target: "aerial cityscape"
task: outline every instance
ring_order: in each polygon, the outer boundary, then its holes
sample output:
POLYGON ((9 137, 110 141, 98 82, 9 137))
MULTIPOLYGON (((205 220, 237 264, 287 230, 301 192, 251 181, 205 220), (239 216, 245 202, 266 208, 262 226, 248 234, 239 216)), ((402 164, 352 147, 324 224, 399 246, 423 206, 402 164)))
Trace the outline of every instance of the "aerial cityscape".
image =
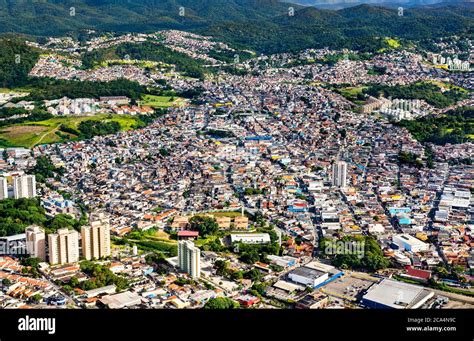
MULTIPOLYGON (((142 12, 143 24, 126 25, 119 13, 109 13, 103 23, 90 24, 92 15, 118 5, 133 21, 138 12, 125 4, 66 4, 62 10, 56 2, 22 4, 6 0, 11 9, 0 12, 5 24, 0 33, 0 309, 474 309, 474 66, 473 3, 380 8, 374 4, 328 10, 276 1, 262 1, 262 14, 244 0, 232 0, 234 11, 220 23, 209 10, 177 5, 162 28, 142 12), (58 25, 32 19, 29 25, 14 21, 15 6, 26 6, 25 12, 45 6, 58 25), (301 26, 324 15, 335 16, 319 28, 301 26), (377 28, 364 21, 366 17, 384 21, 377 28), (336 25, 351 20, 352 34, 336 25), (249 17, 248 31, 237 11, 249 17), (437 15, 438 11, 451 11, 452 16, 437 15), (59 22, 60 9, 68 18, 59 22)), ((153 14, 163 20, 162 7, 153 14)))

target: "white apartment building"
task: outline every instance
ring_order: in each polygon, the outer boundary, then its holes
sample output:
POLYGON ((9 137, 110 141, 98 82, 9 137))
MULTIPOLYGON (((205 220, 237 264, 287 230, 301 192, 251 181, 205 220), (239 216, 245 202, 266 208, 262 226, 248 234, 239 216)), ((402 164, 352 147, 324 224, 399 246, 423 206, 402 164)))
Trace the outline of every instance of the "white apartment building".
POLYGON ((199 248, 195 247, 193 242, 189 240, 183 240, 178 242, 178 264, 179 268, 189 274, 192 278, 196 278, 200 277, 200 252, 199 248))
POLYGON ((32 257, 38 258, 42 261, 46 261, 46 240, 45 231, 38 226, 33 225, 26 228, 25 232, 26 236, 26 246, 28 254, 32 257))
POLYGON ((48 234, 49 261, 51 265, 58 264, 65 264, 77 262, 79 259, 79 233, 74 230, 70 230, 66 228, 58 229, 56 234, 48 234))
POLYGON ((15 199, 24 198, 31 198, 36 196, 36 180, 34 175, 22 175, 18 176, 13 176, 13 194, 15 199))

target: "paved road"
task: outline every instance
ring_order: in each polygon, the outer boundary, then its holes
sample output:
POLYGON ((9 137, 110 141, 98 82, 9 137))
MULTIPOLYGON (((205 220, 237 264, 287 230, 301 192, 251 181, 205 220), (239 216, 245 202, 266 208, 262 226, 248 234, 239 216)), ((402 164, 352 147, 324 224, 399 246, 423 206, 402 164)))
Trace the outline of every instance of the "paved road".
POLYGON ((471 297, 454 293, 443 291, 442 290, 427 288, 433 291, 438 295, 447 297, 453 300, 454 300, 466 303, 473 304, 474 306, 474 297, 471 297))

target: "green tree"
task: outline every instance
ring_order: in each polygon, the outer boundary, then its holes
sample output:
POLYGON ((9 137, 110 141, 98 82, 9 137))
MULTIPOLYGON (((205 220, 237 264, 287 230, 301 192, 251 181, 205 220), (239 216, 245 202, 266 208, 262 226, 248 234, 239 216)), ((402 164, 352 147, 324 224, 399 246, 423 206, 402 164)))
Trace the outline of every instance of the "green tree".
POLYGON ((225 297, 218 297, 216 298, 212 298, 207 301, 204 307, 206 309, 234 309, 239 308, 239 304, 235 301, 229 298, 225 297))
POLYGON ((262 277, 262 273, 257 269, 255 268, 253 268, 244 273, 244 278, 249 279, 255 282, 256 281, 260 281, 262 277))
POLYGON ((41 302, 42 298, 43 297, 39 294, 35 294, 31 299, 36 303, 37 303, 41 302))
POLYGON ((190 229, 194 231, 198 231, 201 237, 205 237, 205 236, 214 234, 218 231, 219 227, 215 219, 216 218, 204 216, 193 216, 189 221, 190 225, 190 229))
POLYGON ((47 224, 48 226, 48 230, 51 232, 55 232, 59 229, 64 228, 72 229, 80 224, 80 223, 71 216, 67 214, 58 214, 47 224))

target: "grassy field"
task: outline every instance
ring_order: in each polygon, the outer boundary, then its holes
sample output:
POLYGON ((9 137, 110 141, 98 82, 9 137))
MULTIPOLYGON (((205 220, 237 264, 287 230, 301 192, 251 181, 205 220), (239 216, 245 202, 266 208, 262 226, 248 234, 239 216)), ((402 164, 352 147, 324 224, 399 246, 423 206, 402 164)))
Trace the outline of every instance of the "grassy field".
POLYGON ((385 37, 384 40, 384 42, 389 46, 386 48, 382 48, 377 51, 380 53, 382 53, 388 50, 397 49, 401 47, 401 43, 397 40, 389 37, 385 37))
POLYGON ((348 87, 339 89, 336 91, 348 100, 356 104, 363 104, 363 101, 357 99, 357 95, 361 94, 363 90, 367 88, 368 87, 361 86, 357 87, 348 87))
POLYGON ((395 48, 399 48, 401 46, 400 42, 395 39, 386 37, 385 40, 385 42, 390 46, 388 47, 395 48))
MULTIPOLYGON (((61 125, 76 129, 81 122, 91 120, 96 121, 109 122, 114 121, 119 123, 123 130, 129 130, 134 128, 138 122, 138 118, 128 115, 121 115, 99 114, 94 116, 64 117, 57 117, 42 121, 31 123, 20 124, 2 128, 0 130, 0 146, 3 140, 5 145, 12 146, 32 148, 36 145, 42 144, 46 144, 64 141, 65 139, 56 134, 58 132, 61 125)), ((62 136, 69 136, 69 138, 73 138, 77 136, 61 132, 62 136)))
POLYGON ((200 238, 194 241, 195 245, 199 247, 201 247, 212 242, 218 238, 218 236, 214 235, 210 235, 204 238, 200 238))
POLYGON ((169 234, 161 230, 155 230, 157 231, 152 234, 144 234, 146 240, 159 241, 167 243, 176 244, 177 244, 177 241, 172 239, 171 239, 169 234))
POLYGON ((185 104, 185 100, 183 98, 177 97, 165 96, 147 95, 142 96, 142 101, 140 101, 140 105, 153 107, 154 108, 159 108, 178 107, 182 106, 185 104))
POLYGON ((440 87, 441 89, 446 90, 456 90, 465 93, 469 93, 469 90, 463 88, 449 83, 439 81, 431 80, 427 80, 429 81, 424 81, 426 82, 434 84, 440 87))
POLYGON ((166 232, 149 230, 150 231, 141 232, 139 239, 136 239, 136 235, 130 234, 122 238, 125 240, 129 243, 136 244, 139 249, 146 251, 160 252, 168 256, 173 256, 177 254, 177 241, 170 239, 170 236, 166 232))
POLYGON ((51 131, 48 127, 38 126, 12 126, 0 130, 0 138, 1 138, 9 143, 9 145, 16 146, 29 147, 33 145, 37 141, 41 139, 49 143, 55 142, 59 140, 59 137, 53 132, 51 135, 51 131))
POLYGON ((0 93, 27 93, 29 92, 28 89, 24 88, 17 88, 13 89, 5 88, 0 88, 0 93))

